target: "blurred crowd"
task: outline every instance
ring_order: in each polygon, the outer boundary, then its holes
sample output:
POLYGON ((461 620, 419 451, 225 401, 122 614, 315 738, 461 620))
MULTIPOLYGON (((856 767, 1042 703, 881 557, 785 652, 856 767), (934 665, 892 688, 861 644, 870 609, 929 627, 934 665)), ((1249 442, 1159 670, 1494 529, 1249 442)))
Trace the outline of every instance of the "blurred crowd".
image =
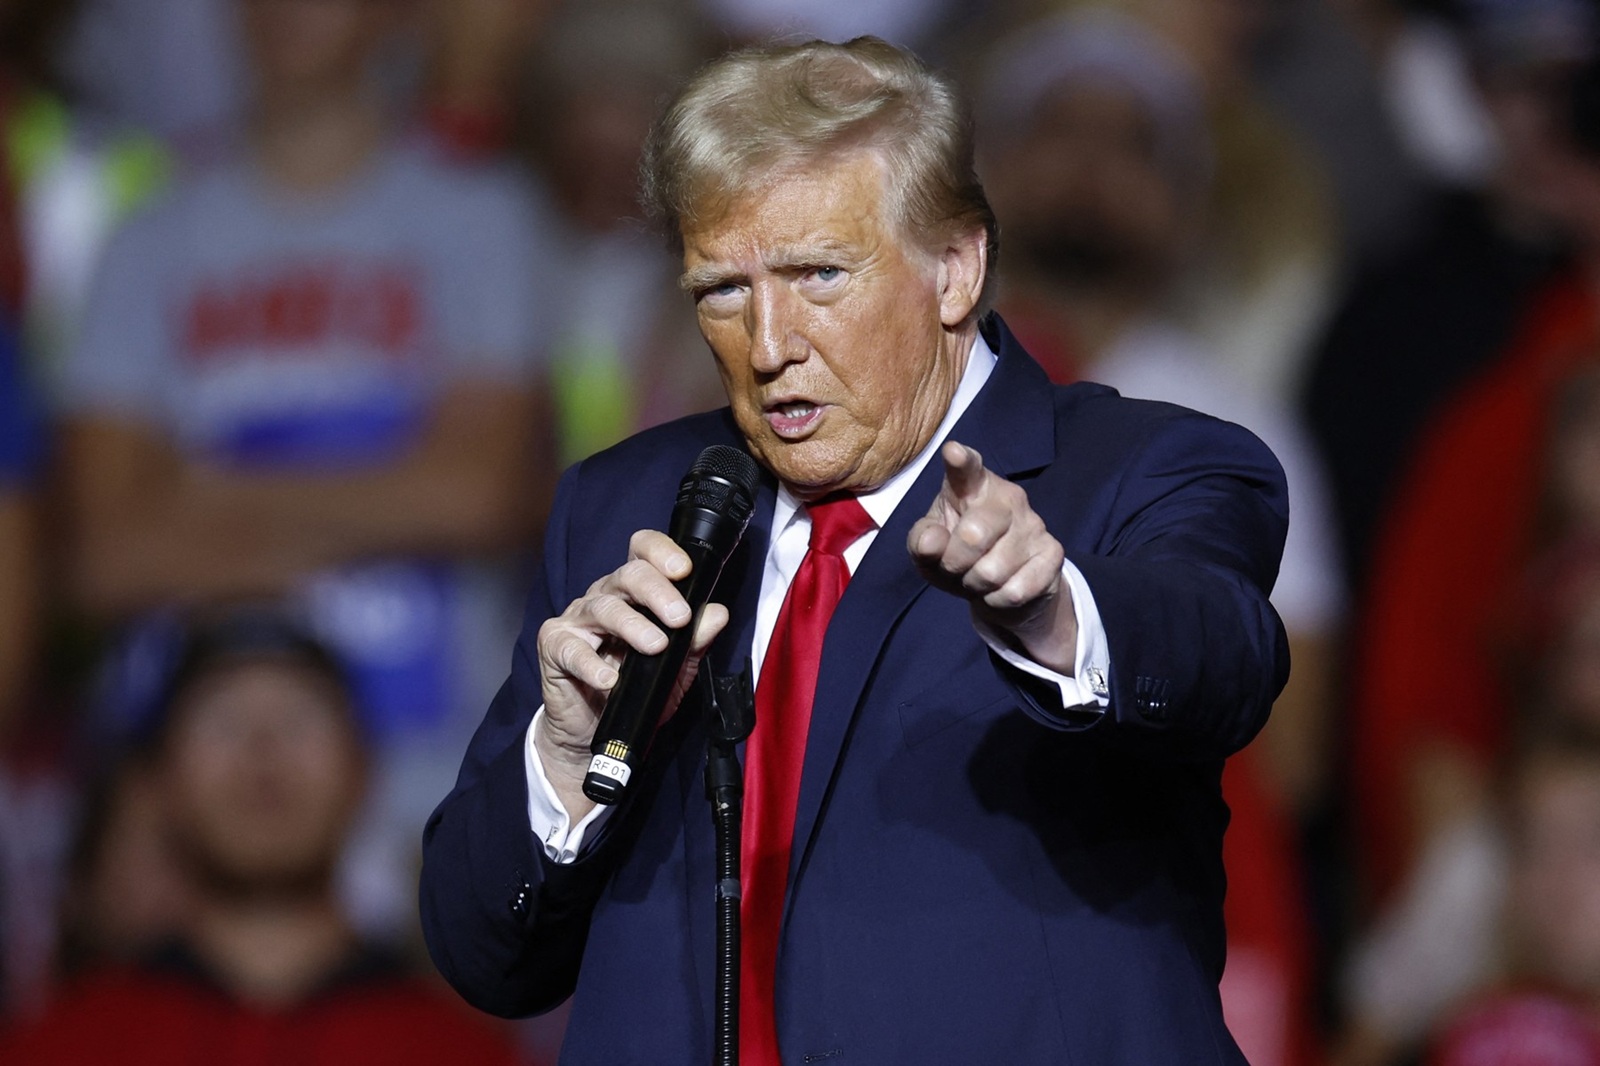
POLYGON ((1000 314, 1058 382, 1090 379, 1241 422, 1270 444, 1289 474, 1292 523, 1274 600, 1290 635, 1294 672, 1264 734, 1229 765, 1227 1020, 1253 1066, 1583 1066, 1600 1063, 1600 2, 1582 0, 583 0, 0 0, 0 1061, 554 1062, 562 1017, 504 1024, 468 1013, 429 973, 414 925, 419 833, 506 668, 544 512, 562 468, 640 427, 721 404, 720 385, 666 248, 635 205, 638 150, 655 110, 677 81, 718 50, 775 35, 887 37, 957 75, 973 99, 982 174, 1002 226, 1000 314))

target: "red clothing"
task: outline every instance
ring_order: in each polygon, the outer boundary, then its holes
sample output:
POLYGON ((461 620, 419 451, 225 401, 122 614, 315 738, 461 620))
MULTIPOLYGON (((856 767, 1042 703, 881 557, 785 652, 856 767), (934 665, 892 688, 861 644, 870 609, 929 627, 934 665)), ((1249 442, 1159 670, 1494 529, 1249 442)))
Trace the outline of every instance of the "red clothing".
POLYGON ((1358 642, 1354 710, 1354 779, 1374 884, 1382 891, 1392 887, 1404 864, 1407 761, 1421 742, 1445 742, 1487 762, 1499 744, 1515 693, 1506 685, 1496 633, 1532 550, 1544 460, 1547 416, 1554 392, 1581 360, 1591 357, 1597 333, 1595 302, 1569 279, 1553 286, 1538 299, 1504 358, 1460 392, 1426 436, 1377 541, 1364 618, 1354 631, 1358 642))
POLYGON ((1029 353, 1045 370, 1053 383, 1065 385, 1080 381, 1078 348, 1061 320, 1060 314, 1044 306, 1014 299, 1001 309, 1008 327, 1029 353))
POLYGON ((424 126, 451 157, 458 160, 475 161, 494 158, 505 152, 511 139, 511 121, 508 114, 488 109, 471 109, 434 105, 426 110, 423 117, 424 126))
POLYGON ((343 1066, 362 1063, 408 1066, 464 1063, 505 1066, 521 1062, 506 1037, 489 1021, 424 983, 393 972, 363 973, 329 986, 306 1002, 277 1012, 238 1003, 195 972, 164 965, 159 968, 120 968, 93 975, 71 987, 41 1019, 0 1039, 0 1061, 12 1066, 78 1066, 89 1063, 141 1066, 343 1066))
POLYGON ((1498 996, 1467 1011, 1448 1028, 1427 1059, 1428 1066, 1600 1066, 1600 1020, 1594 1013, 1556 994, 1524 993, 1498 996))
POLYGON ((1264 786, 1261 748, 1252 745, 1228 760, 1223 773, 1223 793, 1232 815, 1224 840, 1223 855, 1228 884, 1224 912, 1227 934, 1227 963, 1220 986, 1228 1027, 1252 1066, 1307 1066, 1321 1061, 1313 1016, 1312 951, 1305 888, 1289 819, 1264 786))
MULTIPOLYGON (((1224 864, 1228 879, 1225 912, 1228 958, 1220 989, 1226 1022, 1252 1066, 1309 1066, 1321 1060, 1312 1013, 1312 941, 1307 912, 1307 898, 1291 821, 1265 787, 1262 749, 1250 747, 1226 761, 1222 791, 1232 815, 1224 841, 1224 864)), ((1008 326, 1058 385, 1079 380, 1077 356, 1071 339, 1047 309, 1013 302, 1004 309, 1008 326)))

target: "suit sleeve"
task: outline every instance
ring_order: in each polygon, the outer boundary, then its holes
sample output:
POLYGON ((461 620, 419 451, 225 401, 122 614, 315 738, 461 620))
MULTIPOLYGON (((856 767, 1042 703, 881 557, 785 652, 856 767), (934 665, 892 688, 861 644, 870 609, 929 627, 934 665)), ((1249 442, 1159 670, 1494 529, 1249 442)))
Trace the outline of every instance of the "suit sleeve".
POLYGON ((443 976, 468 1002, 488 1012, 509 1018, 552 1009, 572 993, 588 931, 590 913, 608 872, 601 854, 564 867, 548 861, 530 829, 523 743, 528 726, 541 701, 535 641, 541 623, 558 612, 557 600, 567 596, 567 534, 576 472, 568 471, 558 490, 546 538, 544 559, 530 598, 511 672, 470 743, 456 785, 431 816, 424 831, 420 899, 422 929, 429 952, 443 976))
POLYGON ((1068 552, 1093 591, 1110 649, 1109 706, 1102 716, 1061 715, 1059 696, 1051 698, 1017 670, 1001 671, 1035 716, 1056 728, 1108 730, 1115 742, 1156 758, 1217 759, 1241 749, 1261 728, 1288 675, 1288 649, 1283 627, 1268 599, 1280 562, 1288 521, 1287 491, 1281 467, 1263 444, 1242 427, 1166 406, 1163 415, 1149 423, 1117 481, 1108 524, 1094 550, 1068 552))

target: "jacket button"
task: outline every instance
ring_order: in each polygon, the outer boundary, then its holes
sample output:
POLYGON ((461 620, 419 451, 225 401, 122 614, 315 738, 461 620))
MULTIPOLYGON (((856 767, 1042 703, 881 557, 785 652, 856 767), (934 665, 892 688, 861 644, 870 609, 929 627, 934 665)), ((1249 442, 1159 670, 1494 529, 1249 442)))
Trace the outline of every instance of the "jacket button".
POLYGON ((1170 717, 1169 682, 1165 679, 1141 676, 1136 678, 1135 689, 1135 705, 1145 720, 1155 725, 1164 725, 1170 717))
POLYGON ((514 875, 518 886, 509 900, 508 905, 512 916, 520 920, 525 919, 529 912, 531 887, 518 870, 514 875))

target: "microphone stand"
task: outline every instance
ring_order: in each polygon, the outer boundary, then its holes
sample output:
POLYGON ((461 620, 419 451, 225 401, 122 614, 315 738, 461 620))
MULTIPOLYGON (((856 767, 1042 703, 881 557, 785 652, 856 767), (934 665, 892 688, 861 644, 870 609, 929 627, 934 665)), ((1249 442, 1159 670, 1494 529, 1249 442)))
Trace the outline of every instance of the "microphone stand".
MULTIPOLYGON (((713 1066, 737 1066, 739 1059, 740 917, 741 893, 740 849, 742 814, 743 774, 736 748, 753 730, 755 714, 751 663, 747 659, 743 671, 736 676, 711 678, 708 687, 711 707, 705 782, 715 833, 716 889, 716 926, 713 1066)), ((709 670, 709 663, 702 662, 702 670, 709 670)))

